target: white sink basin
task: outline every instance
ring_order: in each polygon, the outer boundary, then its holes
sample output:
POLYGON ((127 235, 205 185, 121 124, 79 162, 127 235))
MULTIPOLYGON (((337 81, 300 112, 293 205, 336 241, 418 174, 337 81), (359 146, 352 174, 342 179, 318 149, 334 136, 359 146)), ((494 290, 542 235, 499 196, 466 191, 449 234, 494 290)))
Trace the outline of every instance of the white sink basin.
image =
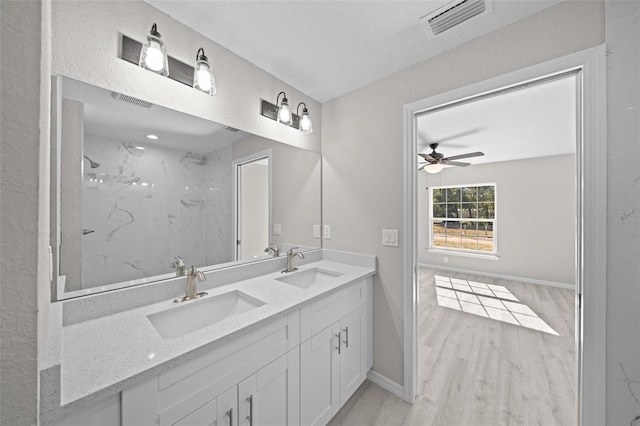
POLYGON ((304 270, 287 273, 281 277, 275 279, 281 282, 301 288, 305 289, 318 284, 330 283, 343 273, 317 268, 311 268, 304 270))
POLYGON ((207 298, 188 302, 183 306, 179 306, 146 316, 163 339, 173 339, 214 324, 228 318, 248 311, 261 306, 265 303, 240 291, 235 290, 227 293, 207 298))

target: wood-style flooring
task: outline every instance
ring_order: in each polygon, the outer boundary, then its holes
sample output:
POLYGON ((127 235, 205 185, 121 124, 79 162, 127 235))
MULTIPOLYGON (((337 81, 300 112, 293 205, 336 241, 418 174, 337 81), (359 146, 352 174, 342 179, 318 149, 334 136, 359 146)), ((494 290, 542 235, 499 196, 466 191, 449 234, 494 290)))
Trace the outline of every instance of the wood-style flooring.
POLYGON ((419 388, 415 405, 409 404, 367 380, 330 422, 330 426, 347 425, 465 425, 483 426, 510 425, 576 425, 576 373, 574 323, 574 292, 569 290, 420 268, 419 349, 419 388), (435 275, 444 276, 506 287, 521 303, 525 304, 558 333, 559 336, 441 306, 437 302, 435 275))

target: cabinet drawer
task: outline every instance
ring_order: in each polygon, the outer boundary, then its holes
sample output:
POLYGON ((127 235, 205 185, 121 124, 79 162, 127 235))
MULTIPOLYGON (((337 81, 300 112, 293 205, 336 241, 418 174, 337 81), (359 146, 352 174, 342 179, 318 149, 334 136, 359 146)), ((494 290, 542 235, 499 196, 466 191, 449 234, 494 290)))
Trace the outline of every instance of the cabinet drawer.
POLYGON ((301 330, 301 341, 304 341, 330 326, 341 318, 360 307, 367 302, 367 280, 365 279, 353 284, 344 289, 323 298, 303 307, 300 312, 301 330))

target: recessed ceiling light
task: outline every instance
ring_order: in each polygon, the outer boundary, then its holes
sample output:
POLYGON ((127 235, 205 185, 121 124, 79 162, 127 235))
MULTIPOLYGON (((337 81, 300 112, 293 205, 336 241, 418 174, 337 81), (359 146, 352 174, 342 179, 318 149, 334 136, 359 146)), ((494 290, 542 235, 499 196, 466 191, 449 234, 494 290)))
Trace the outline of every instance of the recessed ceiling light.
POLYGON ((134 147, 139 150, 145 150, 145 147, 139 146, 134 147))
POLYGON ((148 134, 146 137, 149 139, 156 140, 160 138, 156 135, 152 134, 148 134))

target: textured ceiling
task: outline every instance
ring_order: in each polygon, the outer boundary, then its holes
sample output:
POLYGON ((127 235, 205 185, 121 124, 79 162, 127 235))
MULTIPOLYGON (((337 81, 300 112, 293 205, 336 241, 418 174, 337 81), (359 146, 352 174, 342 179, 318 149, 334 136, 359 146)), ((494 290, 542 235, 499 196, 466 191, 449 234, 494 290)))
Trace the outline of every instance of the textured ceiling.
POLYGON ((323 0, 271 1, 243 1, 145 0, 151 5, 268 72, 319 102, 325 102, 357 89, 461 44, 558 3, 550 0, 492 0, 492 11, 473 18, 430 40, 420 18, 446 5, 449 1, 327 1, 323 0))

